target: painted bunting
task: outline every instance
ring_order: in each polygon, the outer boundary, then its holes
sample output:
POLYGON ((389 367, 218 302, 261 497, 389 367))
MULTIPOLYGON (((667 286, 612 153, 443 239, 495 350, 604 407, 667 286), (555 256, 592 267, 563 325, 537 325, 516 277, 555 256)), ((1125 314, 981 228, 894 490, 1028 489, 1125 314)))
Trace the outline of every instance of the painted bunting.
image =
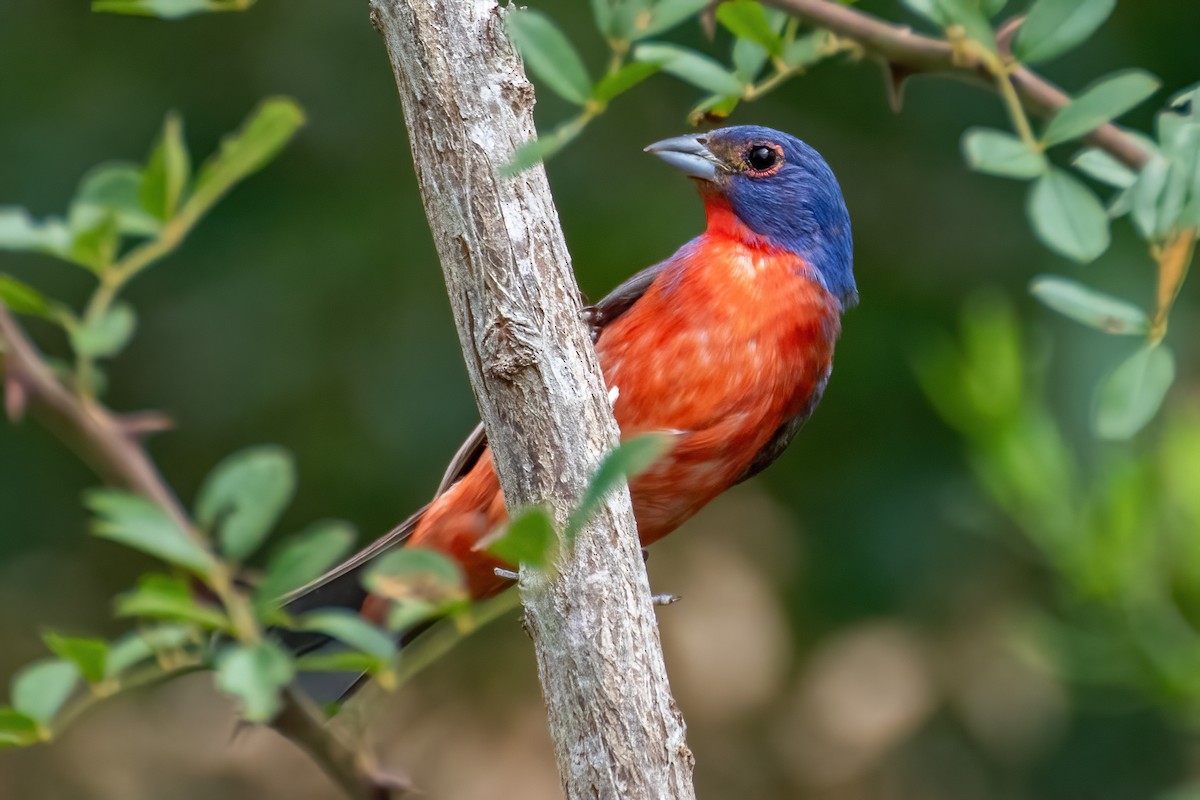
MULTIPOLYGON (((587 311, 600 363, 623 438, 651 431, 668 431, 675 441, 667 455, 629 484, 642 546, 667 535, 727 488, 760 472, 780 455, 820 402, 829 377, 842 314, 859 300, 853 275, 850 219, 838 182, 824 159, 810 146, 790 135, 764 127, 740 126, 663 140, 645 149, 695 181, 704 204, 707 229, 666 260, 636 274, 587 311)), ((506 509, 482 428, 457 453, 432 501, 385 536, 290 599, 293 612, 333 605, 359 608, 368 617, 382 620, 387 601, 369 595, 359 584, 358 570, 375 556, 400 545, 427 547, 450 556, 462 566, 473 599, 497 594, 512 582, 496 572, 502 565, 476 545, 506 518, 506 509)))

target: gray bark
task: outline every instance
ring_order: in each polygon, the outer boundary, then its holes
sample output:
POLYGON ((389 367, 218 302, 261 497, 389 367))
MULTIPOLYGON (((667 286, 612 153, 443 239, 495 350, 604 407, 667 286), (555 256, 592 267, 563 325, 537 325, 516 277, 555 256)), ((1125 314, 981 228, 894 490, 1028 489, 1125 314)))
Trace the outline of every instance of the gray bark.
MULTIPOLYGON (((579 294, 544 170, 539 166, 508 180, 497 174, 519 146, 534 137, 534 92, 504 32, 503 13, 493 0, 372 0, 372 19, 384 37, 403 104, 419 185, 441 262, 471 380, 509 509, 542 502, 555 509, 560 525, 581 496, 602 455, 619 440, 593 347, 580 317, 579 294)), ((560 771, 568 798, 692 798, 693 757, 686 745, 684 722, 671 696, 628 494, 624 490, 607 500, 554 575, 524 573, 520 588, 535 649, 560 771)))

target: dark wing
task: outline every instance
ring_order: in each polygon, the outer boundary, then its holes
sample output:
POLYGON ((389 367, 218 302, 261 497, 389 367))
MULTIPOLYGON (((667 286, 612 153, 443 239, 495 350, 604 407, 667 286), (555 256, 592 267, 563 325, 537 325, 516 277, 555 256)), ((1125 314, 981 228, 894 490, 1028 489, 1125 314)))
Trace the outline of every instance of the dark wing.
MULTIPOLYGON (((368 562, 401 543, 411 535, 429 505, 425 505, 388 533, 324 575, 283 597, 290 613, 298 613, 317 608, 333 606, 356 608, 361 606, 367 595, 356 573, 368 562)), ((601 301, 584 309, 585 318, 590 326, 594 341, 602 329, 626 312, 645 292, 668 262, 662 262, 637 273, 622 283, 601 301)), ((487 445, 483 424, 479 424, 458 450, 452 459, 434 495, 438 497, 474 467, 487 445)), ((289 642, 295 647, 305 648, 302 642, 289 642)), ((312 637, 316 642, 324 637, 312 637)))
POLYGON ((776 460, 784 451, 795 436, 812 415, 821 400, 831 373, 831 366, 816 384, 807 402, 797 415, 780 426, 770 440, 756 455, 749 466, 736 482, 740 483, 756 475, 776 460))

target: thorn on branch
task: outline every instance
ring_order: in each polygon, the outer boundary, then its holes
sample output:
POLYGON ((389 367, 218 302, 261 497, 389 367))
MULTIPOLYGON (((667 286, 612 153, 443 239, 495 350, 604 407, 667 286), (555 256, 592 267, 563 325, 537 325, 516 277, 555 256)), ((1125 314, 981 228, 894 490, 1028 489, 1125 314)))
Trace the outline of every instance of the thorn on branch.
POLYGON ((152 434, 167 431, 173 429, 175 424, 171 417, 161 412, 150 410, 146 411, 128 413, 115 417, 115 421, 122 434, 133 440, 138 441, 152 434))

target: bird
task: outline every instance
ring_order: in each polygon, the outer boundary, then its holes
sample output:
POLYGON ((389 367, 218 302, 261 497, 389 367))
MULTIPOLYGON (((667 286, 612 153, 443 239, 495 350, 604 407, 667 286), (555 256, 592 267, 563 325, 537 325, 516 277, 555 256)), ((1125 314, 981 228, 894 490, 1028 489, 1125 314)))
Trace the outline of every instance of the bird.
MULTIPOLYGON (((844 312, 858 304, 850 218, 838 181, 821 154, 798 138, 767 127, 743 125, 665 139, 644 149, 694 181, 704 206, 706 229, 665 260, 635 274, 585 312, 622 439, 659 430, 671 435, 671 450, 628 483, 640 540, 644 548, 671 532, 725 490, 759 473, 782 453, 819 404, 829 379, 844 312)), ((361 587, 358 574, 372 559, 397 546, 429 548, 459 563, 472 600, 496 595, 512 584, 511 574, 478 544, 506 520, 506 507, 482 426, 458 450, 431 502, 349 560, 286 599, 292 613, 327 606, 352 607, 374 622, 383 620, 389 603, 361 587)))

